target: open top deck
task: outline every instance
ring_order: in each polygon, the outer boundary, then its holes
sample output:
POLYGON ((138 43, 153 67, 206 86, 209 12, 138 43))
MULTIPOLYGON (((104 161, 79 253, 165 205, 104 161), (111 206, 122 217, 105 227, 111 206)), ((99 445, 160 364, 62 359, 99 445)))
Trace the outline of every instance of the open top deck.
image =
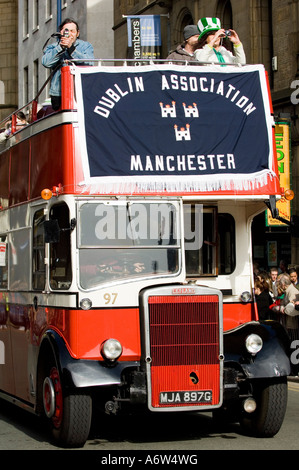
POLYGON ((160 63, 133 67, 129 65, 117 66, 98 65, 86 68, 73 64, 62 67, 62 109, 55 113, 48 107, 38 109, 37 98, 25 108, 29 111, 29 125, 17 132, 14 123, 16 112, 12 117, 12 136, 0 145, 1 204, 3 208, 39 197, 44 188, 53 188, 57 192, 91 195, 175 195, 187 197, 214 198, 268 199, 269 195, 281 197, 275 147, 273 113, 266 74, 263 65, 233 66, 185 66, 158 62, 160 63))

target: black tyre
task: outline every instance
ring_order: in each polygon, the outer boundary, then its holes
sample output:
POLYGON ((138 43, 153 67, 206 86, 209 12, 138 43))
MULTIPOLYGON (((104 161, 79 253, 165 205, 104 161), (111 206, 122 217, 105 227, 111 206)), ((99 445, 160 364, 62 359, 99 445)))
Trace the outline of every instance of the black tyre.
POLYGON ((254 392, 253 394, 257 404, 256 411, 251 414, 243 414, 240 421, 241 426, 245 432, 258 437, 272 437, 277 434, 281 427, 284 419, 287 405, 287 397, 288 393, 287 386, 287 381, 286 377, 281 379, 265 380, 261 382, 257 381, 253 388, 254 392))
POLYGON ((88 437, 90 431, 92 412, 92 401, 90 396, 77 393, 65 394, 60 378, 58 369, 53 365, 43 380, 43 401, 44 411, 56 443, 64 447, 82 447, 85 443, 88 437))

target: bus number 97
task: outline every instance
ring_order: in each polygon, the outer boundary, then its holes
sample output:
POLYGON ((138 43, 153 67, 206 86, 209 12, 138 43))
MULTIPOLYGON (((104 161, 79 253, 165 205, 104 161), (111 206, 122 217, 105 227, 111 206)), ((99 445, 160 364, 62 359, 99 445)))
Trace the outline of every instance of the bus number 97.
POLYGON ((106 305, 109 304, 114 304, 116 300, 118 294, 116 293, 105 293, 104 296, 105 303, 106 305))

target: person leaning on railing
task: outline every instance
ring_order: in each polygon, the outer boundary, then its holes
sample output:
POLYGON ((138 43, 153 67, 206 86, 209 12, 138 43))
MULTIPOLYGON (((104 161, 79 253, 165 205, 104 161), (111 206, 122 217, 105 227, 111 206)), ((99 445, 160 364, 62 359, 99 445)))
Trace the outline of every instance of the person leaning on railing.
MULTIPOLYGON (((50 94, 52 106, 55 111, 59 109, 61 104, 61 68, 66 60, 79 59, 94 59, 94 54, 93 47, 89 42, 79 39, 80 32, 78 24, 75 20, 68 18, 63 21, 59 28, 60 35, 57 43, 48 45, 45 50, 42 59, 43 66, 47 68, 51 68, 54 73, 51 81, 50 90, 50 94)), ((87 62, 80 62, 80 65, 94 65, 87 62)))
MULTIPOLYGON (((19 111, 16 115, 16 131, 20 130, 20 129, 28 124, 25 114, 21 111, 19 111)), ((12 132, 12 122, 13 121, 9 120, 6 125, 5 131, 1 133, 0 134, 0 143, 3 142, 9 138, 12 132)))
POLYGON ((10 121, 6 123, 5 130, 2 130, 0 134, 0 143, 1 143, 7 140, 11 134, 11 121, 10 121))
POLYGON ((236 31, 230 29, 225 31, 221 26, 220 20, 218 18, 214 18, 206 17, 208 18, 203 18, 198 21, 199 37, 199 47, 194 53, 196 60, 206 63, 231 64, 246 64, 246 58, 243 46, 236 31), (233 53, 224 46, 225 41, 230 41, 233 46, 233 53))

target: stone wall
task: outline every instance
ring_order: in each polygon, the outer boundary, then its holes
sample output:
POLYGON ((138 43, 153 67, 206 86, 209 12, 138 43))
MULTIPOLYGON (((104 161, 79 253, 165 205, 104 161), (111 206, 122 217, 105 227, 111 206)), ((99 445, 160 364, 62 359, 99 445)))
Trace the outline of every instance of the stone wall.
POLYGON ((17 70, 17 17, 18 13, 17 0, 10 1, 0 0, 0 42, 1 46, 0 51, 0 120, 4 119, 9 114, 17 108, 18 99, 17 70))

